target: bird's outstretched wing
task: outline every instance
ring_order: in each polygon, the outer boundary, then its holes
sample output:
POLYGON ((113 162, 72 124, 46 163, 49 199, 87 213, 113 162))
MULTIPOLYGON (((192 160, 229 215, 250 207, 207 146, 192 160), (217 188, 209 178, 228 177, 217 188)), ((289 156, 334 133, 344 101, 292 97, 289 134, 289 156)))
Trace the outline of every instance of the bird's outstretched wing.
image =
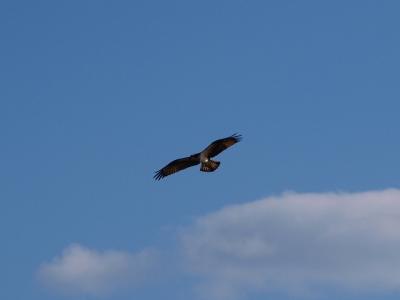
POLYGON ((188 157, 177 159, 171 162, 161 169, 155 172, 154 179, 158 180, 182 170, 200 163, 200 154, 198 153, 199 154, 195 154, 188 157))
POLYGON ((212 157, 216 156, 231 146, 238 142, 242 139, 242 135, 236 133, 232 135, 232 136, 214 141, 208 147, 204 149, 202 153, 207 157, 212 157))

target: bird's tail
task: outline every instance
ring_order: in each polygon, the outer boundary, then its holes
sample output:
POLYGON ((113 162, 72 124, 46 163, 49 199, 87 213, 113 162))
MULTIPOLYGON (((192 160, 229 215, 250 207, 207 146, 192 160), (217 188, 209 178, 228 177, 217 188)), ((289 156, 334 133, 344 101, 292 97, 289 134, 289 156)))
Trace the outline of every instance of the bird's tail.
POLYGON ((209 160, 208 162, 204 163, 201 164, 201 166, 200 170, 204 172, 212 172, 216 170, 219 167, 220 163, 221 162, 217 161, 209 160))

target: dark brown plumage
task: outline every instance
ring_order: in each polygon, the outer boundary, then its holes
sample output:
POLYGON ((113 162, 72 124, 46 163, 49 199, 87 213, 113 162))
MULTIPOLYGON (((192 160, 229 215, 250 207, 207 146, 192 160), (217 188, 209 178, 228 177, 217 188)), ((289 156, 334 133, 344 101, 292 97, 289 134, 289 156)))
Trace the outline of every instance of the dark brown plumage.
POLYGON ((241 140, 241 134, 233 134, 232 136, 214 141, 201 152, 192 155, 188 157, 177 159, 171 162, 161 169, 155 172, 154 179, 159 180, 165 177, 192 166, 196 165, 201 164, 200 171, 207 172, 212 172, 216 170, 219 166, 221 162, 212 160, 210 158, 214 157, 241 140))

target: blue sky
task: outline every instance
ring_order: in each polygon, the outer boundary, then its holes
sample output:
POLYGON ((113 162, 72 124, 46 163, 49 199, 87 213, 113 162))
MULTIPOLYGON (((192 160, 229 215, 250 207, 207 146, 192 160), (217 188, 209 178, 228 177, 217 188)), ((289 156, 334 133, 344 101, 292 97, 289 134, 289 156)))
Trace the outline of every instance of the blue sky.
POLYGON ((399 81, 400 59, 399 17, 400 4, 395 1, 210 1, 201 2, 187 1, 3 1, 0 5, 0 82, 1 187, 0 192, 0 275, 2 299, 132 299, 187 298, 294 299, 311 295, 323 299, 399 299, 399 275, 394 269, 400 258, 400 237, 390 230, 399 225, 400 182, 399 163, 400 94, 399 81), (193 168, 155 183, 152 173, 171 160, 197 152, 213 140, 236 132, 243 134, 243 141, 220 155, 221 166, 215 173, 205 174, 193 168), (345 265, 360 256, 372 264, 350 276, 346 268, 334 268, 326 262, 337 255, 330 248, 339 252, 337 265, 345 265), (306 254, 312 248, 328 251, 317 258, 311 273, 306 254), (269 216, 270 204, 277 210, 275 221, 264 223, 264 218, 269 216), (225 235, 217 229, 235 223, 225 235), (389 253, 374 248, 378 245, 395 250, 389 253), (264 215, 252 222, 259 206, 264 215), (291 203, 302 203, 293 215, 291 203), (299 233, 284 224, 298 224, 299 233), (309 228, 326 228, 321 235, 309 228), (360 276, 366 273, 380 273, 374 277, 360 276), (335 280, 345 274, 345 282, 335 280), (254 239, 246 240, 253 233, 258 233, 254 239), (274 229, 265 233, 264 226, 274 229))

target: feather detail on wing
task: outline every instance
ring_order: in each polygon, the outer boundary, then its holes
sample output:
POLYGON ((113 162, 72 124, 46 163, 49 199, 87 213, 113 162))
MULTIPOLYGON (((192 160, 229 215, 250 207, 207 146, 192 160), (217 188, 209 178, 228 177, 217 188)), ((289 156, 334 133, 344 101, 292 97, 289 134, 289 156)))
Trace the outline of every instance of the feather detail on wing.
POLYGON ((205 149, 204 149, 202 153, 207 157, 212 157, 216 156, 225 150, 241 140, 242 136, 236 133, 231 136, 226 138, 220 139, 213 142, 205 149))
POLYGON ((182 170, 200 163, 200 154, 198 153, 199 154, 195 154, 188 157, 177 159, 171 162, 161 169, 155 172, 154 179, 158 180, 182 170))

